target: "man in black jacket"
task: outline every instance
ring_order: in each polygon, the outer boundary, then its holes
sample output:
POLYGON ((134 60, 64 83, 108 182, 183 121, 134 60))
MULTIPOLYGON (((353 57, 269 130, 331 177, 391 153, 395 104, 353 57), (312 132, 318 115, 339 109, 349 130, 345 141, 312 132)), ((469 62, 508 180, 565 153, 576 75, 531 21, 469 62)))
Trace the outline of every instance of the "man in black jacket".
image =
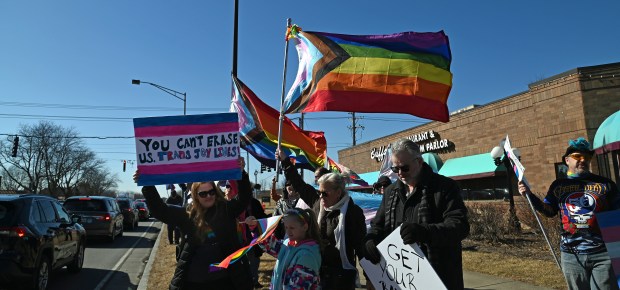
POLYGON ((379 262, 381 255, 376 246, 380 242, 400 225, 400 234, 405 244, 418 243, 441 280, 448 289, 463 289, 462 254, 461 242, 469 233, 469 225, 467 219, 467 211, 459 192, 459 186, 451 179, 437 174, 423 161, 417 144, 407 139, 402 139, 393 144, 391 160, 393 164, 392 170, 398 174, 398 180, 385 189, 382 201, 366 238, 366 258, 375 264, 379 262))
MULTIPOLYGON (((168 238, 170 244, 179 244, 179 243, 181 236, 180 230, 176 225, 172 224, 167 224, 168 238)), ((181 196, 178 195, 174 189, 173 188, 169 197, 166 201, 166 204, 178 206, 182 206, 183 201, 181 196)))

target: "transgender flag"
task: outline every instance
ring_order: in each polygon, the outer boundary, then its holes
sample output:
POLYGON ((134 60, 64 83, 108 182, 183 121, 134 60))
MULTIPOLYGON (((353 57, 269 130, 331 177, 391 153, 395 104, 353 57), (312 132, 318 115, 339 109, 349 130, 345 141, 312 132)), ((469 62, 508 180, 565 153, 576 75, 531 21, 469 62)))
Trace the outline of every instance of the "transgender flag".
POLYGON ((613 267, 617 282, 620 286, 620 210, 616 210, 612 211, 602 212, 596 214, 596 218, 602 233, 603 238, 613 267))
POLYGON ((134 118, 134 128, 138 169, 140 173, 138 186, 222 180, 236 180, 241 178, 241 170, 238 163, 239 153, 239 127, 237 113, 222 113, 218 114, 140 118, 134 118))
POLYGON ((362 209, 365 216, 365 222, 368 230, 370 227, 370 222, 374 217, 382 201, 383 195, 371 194, 349 191, 349 196, 353 199, 354 203, 362 209))

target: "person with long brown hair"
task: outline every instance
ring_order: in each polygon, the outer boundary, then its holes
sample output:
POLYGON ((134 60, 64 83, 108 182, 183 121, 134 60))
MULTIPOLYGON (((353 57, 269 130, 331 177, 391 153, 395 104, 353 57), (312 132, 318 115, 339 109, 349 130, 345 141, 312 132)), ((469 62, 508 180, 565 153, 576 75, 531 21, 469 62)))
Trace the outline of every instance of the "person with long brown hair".
MULTIPOLYGON (((238 199, 228 201, 221 190, 213 181, 192 183, 191 192, 192 203, 186 208, 165 204, 161 199, 155 186, 146 186, 142 188, 142 192, 151 211, 153 216, 164 223, 176 224, 185 235, 181 243, 175 272, 169 286, 170 290, 217 289, 252 289, 252 282, 248 260, 245 256, 225 269, 209 265, 219 262, 232 253, 242 247, 237 234, 237 216, 246 209, 251 195, 251 188, 248 174, 243 170, 242 179, 238 181, 238 199)), ((137 170, 133 180, 137 180, 139 174, 137 170)))

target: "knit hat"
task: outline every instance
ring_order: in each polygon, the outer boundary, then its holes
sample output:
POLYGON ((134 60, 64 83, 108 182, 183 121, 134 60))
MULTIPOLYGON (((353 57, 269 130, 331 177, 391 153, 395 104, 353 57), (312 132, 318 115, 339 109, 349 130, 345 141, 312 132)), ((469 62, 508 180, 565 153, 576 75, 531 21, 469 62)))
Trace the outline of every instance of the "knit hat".
POLYGON ((590 143, 582 137, 578 137, 580 138, 573 140, 569 140, 568 144, 569 144, 564 155, 562 157, 563 162, 567 156, 575 152, 579 152, 587 154, 591 156, 595 155, 594 154, 594 151, 590 149, 590 143))

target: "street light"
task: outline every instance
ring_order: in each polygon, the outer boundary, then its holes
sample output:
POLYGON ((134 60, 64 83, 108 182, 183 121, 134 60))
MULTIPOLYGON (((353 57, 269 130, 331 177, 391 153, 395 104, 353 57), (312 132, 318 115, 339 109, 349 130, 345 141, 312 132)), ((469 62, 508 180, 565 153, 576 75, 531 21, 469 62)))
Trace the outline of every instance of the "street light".
MULTIPOLYGON (((254 173, 255 177, 255 188, 254 186, 255 190, 257 185, 258 185, 257 181, 257 177, 259 173, 259 171, 255 169, 254 173)), ((256 190, 255 192, 255 198, 256 196, 256 190)))
POLYGON ((139 85, 142 83, 148 84, 153 86, 173 96, 178 99, 182 100, 184 104, 184 115, 186 115, 186 93, 182 93, 166 87, 164 87, 160 85, 149 82, 142 81, 140 80, 132 79, 132 84, 135 85, 139 85), (181 94, 183 97, 182 99, 180 96, 181 94))
MULTIPOLYGON (((506 155, 505 151, 503 147, 503 140, 499 146, 494 147, 490 153, 497 167, 503 163, 506 169, 506 174, 508 186, 509 204, 510 204, 509 213, 509 223, 516 231, 520 231, 520 222, 517 216, 515 207, 513 194, 512 189, 512 174, 510 170, 512 166, 509 159, 506 155)), ((520 152, 517 148, 513 148, 512 152, 519 160, 521 156, 520 152)))

